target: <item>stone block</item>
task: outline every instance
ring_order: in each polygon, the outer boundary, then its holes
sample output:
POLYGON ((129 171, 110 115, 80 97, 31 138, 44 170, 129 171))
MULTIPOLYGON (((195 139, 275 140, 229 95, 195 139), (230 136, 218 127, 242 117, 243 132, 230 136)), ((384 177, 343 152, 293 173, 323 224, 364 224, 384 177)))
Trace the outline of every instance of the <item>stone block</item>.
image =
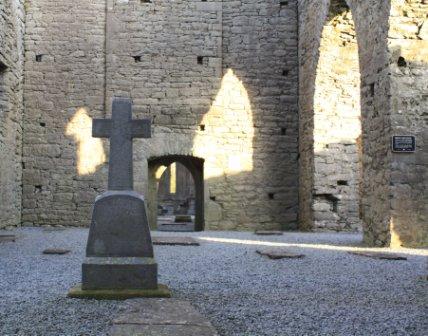
POLYGON ((148 226, 144 200, 141 195, 133 191, 107 191, 96 198, 88 240, 86 252, 88 257, 144 257, 153 258, 153 251, 150 233, 148 226))
POLYGON ((105 289, 157 289, 157 264, 153 258, 131 257, 87 257, 82 265, 82 290, 105 289))

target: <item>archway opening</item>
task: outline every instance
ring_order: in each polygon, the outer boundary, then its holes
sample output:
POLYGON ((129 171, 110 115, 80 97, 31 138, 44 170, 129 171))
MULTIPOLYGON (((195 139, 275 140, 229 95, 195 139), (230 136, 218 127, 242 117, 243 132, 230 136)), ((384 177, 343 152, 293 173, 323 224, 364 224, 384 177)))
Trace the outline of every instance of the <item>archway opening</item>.
POLYGON ((356 31, 350 8, 344 0, 332 0, 330 4, 329 13, 322 32, 315 84, 314 111, 314 181, 312 210, 314 217, 314 230, 324 229, 341 231, 344 230, 361 230, 360 187, 362 173, 361 156, 361 143, 360 72, 356 31))
POLYGON ((204 228, 204 201, 203 160, 192 156, 172 155, 148 159, 149 177, 148 210, 149 214, 149 222, 152 229, 157 229, 163 231, 202 231, 204 228))
POLYGON ((190 172, 185 166, 178 162, 174 162, 168 166, 160 166, 155 174, 158 179, 157 207, 158 211, 157 224, 157 229, 161 231, 194 231, 195 203, 195 190, 193 177, 190 172))

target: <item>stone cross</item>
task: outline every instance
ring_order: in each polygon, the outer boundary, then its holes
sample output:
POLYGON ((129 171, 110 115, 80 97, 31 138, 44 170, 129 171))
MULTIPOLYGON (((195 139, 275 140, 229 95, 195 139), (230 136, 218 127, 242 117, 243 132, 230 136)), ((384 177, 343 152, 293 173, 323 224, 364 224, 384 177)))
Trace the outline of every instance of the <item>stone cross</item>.
POLYGON ((112 119, 93 119, 92 136, 98 138, 110 138, 109 174, 108 181, 108 190, 133 190, 133 150, 132 148, 133 138, 151 138, 151 121, 148 119, 132 120, 132 103, 131 99, 125 98, 114 98, 112 109, 112 119))

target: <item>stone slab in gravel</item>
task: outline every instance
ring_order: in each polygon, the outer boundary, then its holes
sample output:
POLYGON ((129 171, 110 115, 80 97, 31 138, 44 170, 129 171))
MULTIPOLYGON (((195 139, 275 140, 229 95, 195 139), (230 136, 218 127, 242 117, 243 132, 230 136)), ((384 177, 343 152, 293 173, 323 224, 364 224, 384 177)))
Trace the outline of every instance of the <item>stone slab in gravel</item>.
POLYGON ((407 260, 407 258, 403 256, 397 254, 387 253, 376 252, 356 251, 351 251, 348 253, 355 255, 367 257, 375 259, 392 260, 407 260))
POLYGON ((256 254, 257 253, 261 255, 266 256, 271 259, 282 259, 287 258, 294 259, 303 258, 304 256, 303 254, 295 253, 283 249, 277 248, 275 249, 262 249, 256 250, 256 254))
POLYGON ((53 255, 62 255, 67 254, 71 252, 71 250, 58 248, 50 248, 43 250, 42 254, 53 255))
POLYGON ((5 242, 15 242, 16 240, 16 236, 11 234, 0 234, 0 243, 5 242))
POLYGON ((209 321, 198 312, 195 309, 189 302, 177 299, 139 299, 137 300, 129 300, 122 306, 120 315, 113 320, 113 326, 110 335, 113 336, 149 335, 158 336, 166 335, 183 336, 195 335, 206 336, 213 336, 218 335, 209 321))
POLYGON ((283 235, 283 233, 282 231, 270 230, 256 230, 255 233, 255 235, 268 236, 276 235, 279 236, 283 235))
POLYGON ((152 241, 153 245, 169 245, 188 246, 198 246, 201 244, 193 238, 189 237, 181 236, 155 236, 157 237, 152 237, 152 241))
POLYGON ((43 231, 48 232, 55 232, 67 230, 67 228, 65 227, 43 227, 43 231))

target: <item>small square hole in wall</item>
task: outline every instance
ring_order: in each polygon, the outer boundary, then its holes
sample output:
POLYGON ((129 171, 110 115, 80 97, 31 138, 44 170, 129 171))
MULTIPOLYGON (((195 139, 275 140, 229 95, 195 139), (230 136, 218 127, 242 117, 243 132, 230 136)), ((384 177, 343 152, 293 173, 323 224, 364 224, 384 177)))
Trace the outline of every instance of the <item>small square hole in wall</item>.
POLYGON ((282 76, 288 76, 290 71, 288 69, 284 69, 282 72, 282 76))
POLYGON ((275 198, 275 194, 273 193, 268 193, 268 197, 271 201, 272 200, 275 198))
POLYGON ((200 125, 199 126, 199 130, 201 131, 205 131, 205 126, 206 125, 202 124, 200 125))
POLYGON ((407 65, 407 63, 404 57, 400 56, 398 59, 397 64, 400 67, 406 67, 407 65))
POLYGON ((290 3, 288 1, 280 1, 280 6, 286 6, 290 3))
POLYGON ((142 57, 139 55, 135 55, 137 56, 133 56, 135 62, 137 63, 142 61, 142 57))
POLYGON ((42 62, 43 55, 41 54, 37 55, 36 56, 36 62, 42 62))
POLYGON ((342 186, 348 186, 348 181, 344 180, 338 180, 337 183, 337 185, 342 186))
POLYGON ((197 56, 197 64, 198 64, 202 65, 203 63, 204 57, 202 56, 197 56))
POLYGON ((35 188, 35 192, 38 193, 42 191, 42 185, 36 185, 35 188))
POLYGON ((371 83, 370 86, 370 93, 373 98, 375 94, 375 83, 371 83))
POLYGON ((281 135, 286 135, 286 128, 281 128, 281 135))
POLYGON ((5 72, 7 68, 6 64, 4 64, 4 63, 0 61, 0 73, 5 72))
POLYGON ((45 122, 41 122, 39 123, 41 127, 45 127, 46 125, 46 123, 45 122))
POLYGON ((152 3, 152 0, 140 0, 142 4, 152 3))
POLYGON ((216 197, 215 196, 211 196, 210 199, 212 201, 216 201, 216 197))

